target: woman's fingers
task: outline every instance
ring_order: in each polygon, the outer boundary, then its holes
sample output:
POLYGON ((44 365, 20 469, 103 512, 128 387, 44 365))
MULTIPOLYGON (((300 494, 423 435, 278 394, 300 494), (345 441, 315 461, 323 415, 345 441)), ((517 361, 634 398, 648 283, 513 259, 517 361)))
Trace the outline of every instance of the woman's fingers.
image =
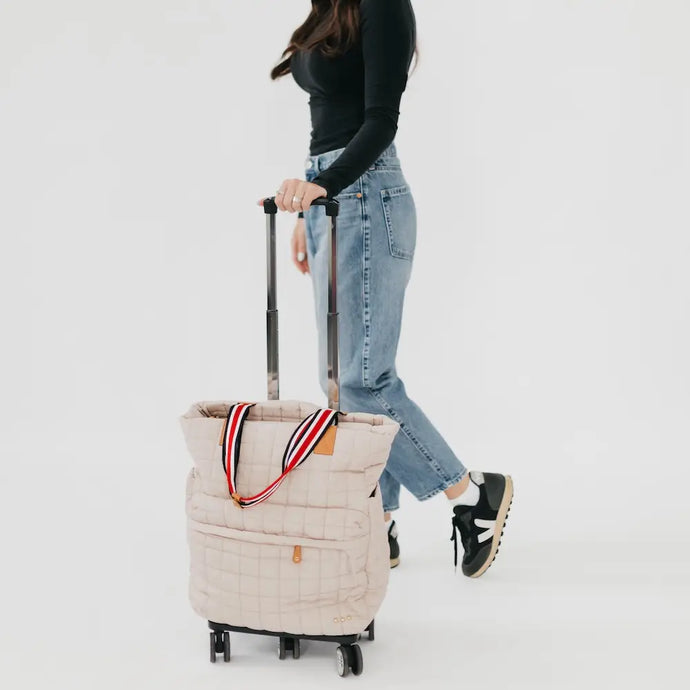
POLYGON ((275 201, 279 210, 291 212, 306 211, 311 205, 316 198, 327 196, 327 190, 319 185, 304 180, 294 179, 286 179, 280 186, 275 196, 275 201))
POLYGON ((296 179, 291 179, 287 181, 287 186, 284 199, 285 210, 289 212, 295 212, 300 209, 296 207, 297 202, 294 201, 295 196, 299 196, 299 191, 300 180, 296 179))
POLYGON ((283 211, 292 211, 291 203, 292 197, 294 195, 294 191, 296 187, 296 180, 286 179, 280 186, 275 198, 276 203, 279 209, 283 211))
POLYGON ((306 249, 306 241, 305 226, 304 222, 299 221, 294 229, 291 243, 292 247, 292 254, 293 261, 300 272, 305 273, 309 273, 309 268, 306 249))
POLYGON ((303 180, 292 180, 296 183, 294 192, 289 201, 290 202, 286 202, 292 212, 297 212, 302 210, 302 201, 304 197, 307 182, 303 180))
POLYGON ((327 190, 319 185, 312 183, 306 183, 305 194, 302 203, 303 210, 307 210, 315 199, 327 196, 327 190))

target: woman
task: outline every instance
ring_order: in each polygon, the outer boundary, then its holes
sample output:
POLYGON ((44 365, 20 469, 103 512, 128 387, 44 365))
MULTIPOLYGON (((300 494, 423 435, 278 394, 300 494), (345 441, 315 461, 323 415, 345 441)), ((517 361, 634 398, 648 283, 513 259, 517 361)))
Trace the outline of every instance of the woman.
POLYGON ((403 382, 396 374, 395 359, 401 326, 404 293, 410 277, 416 241, 416 217, 414 200, 402 171, 394 143, 401 99, 416 46, 415 16, 409 0, 313 0, 308 18, 293 34, 279 64, 270 73, 273 79, 292 73, 297 84, 310 94, 311 139, 304 180, 288 179, 281 184, 274 197, 279 210, 300 215, 292 237, 293 259, 299 270, 312 275, 319 342, 319 376, 321 388, 327 395, 326 331, 328 222, 322 206, 310 207, 314 199, 325 196, 338 198, 340 205, 338 221, 338 287, 341 409, 387 414, 400 424, 380 485, 389 537, 391 568, 399 563, 397 528, 390 513, 398 508, 401 484, 422 501, 444 491, 452 507, 453 539, 457 566, 457 529, 465 551, 461 568, 466 576, 480 577, 494 560, 513 493, 511 476, 468 471, 422 411, 407 395, 403 382))

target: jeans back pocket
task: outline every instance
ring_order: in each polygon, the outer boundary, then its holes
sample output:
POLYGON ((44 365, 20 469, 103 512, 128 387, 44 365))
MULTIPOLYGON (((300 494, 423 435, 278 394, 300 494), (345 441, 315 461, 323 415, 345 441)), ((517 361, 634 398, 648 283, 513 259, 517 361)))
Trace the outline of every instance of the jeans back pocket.
POLYGON ((416 243, 416 207, 409 185, 403 185, 381 190, 380 192, 388 238, 389 249, 392 256, 409 260, 413 260, 416 243))

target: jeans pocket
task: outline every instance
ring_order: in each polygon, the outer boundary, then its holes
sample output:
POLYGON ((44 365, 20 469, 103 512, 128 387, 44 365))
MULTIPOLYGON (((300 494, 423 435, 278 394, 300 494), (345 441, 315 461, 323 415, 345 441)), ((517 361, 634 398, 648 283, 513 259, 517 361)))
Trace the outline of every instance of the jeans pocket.
POLYGON ((416 243, 416 207, 409 185, 403 185, 380 190, 380 192, 388 238, 389 251, 392 256, 409 260, 413 260, 416 243))

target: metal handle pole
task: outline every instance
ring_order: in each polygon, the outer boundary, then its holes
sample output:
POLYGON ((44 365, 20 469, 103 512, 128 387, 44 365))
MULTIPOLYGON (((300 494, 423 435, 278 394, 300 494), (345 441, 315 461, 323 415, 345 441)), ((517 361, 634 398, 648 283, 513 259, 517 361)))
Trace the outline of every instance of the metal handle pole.
MULTIPOLYGON (((329 220, 329 247, 327 343, 328 389, 328 407, 340 411, 339 392, 339 361, 337 295, 337 217, 339 209, 339 201, 332 199, 320 198, 312 202, 312 206, 324 206, 329 220)), ((268 400, 279 400, 279 341, 276 278, 276 224, 277 206, 272 196, 264 199, 263 206, 266 217, 267 275, 267 308, 266 312, 267 334, 267 378, 268 400)))
POLYGON ((340 410, 339 391, 339 355, 337 293, 337 232, 335 216, 329 216, 329 248, 328 293, 327 338, 328 368, 328 406, 332 409, 340 410))
POLYGON ((276 213, 269 213, 266 217, 267 296, 266 322, 267 330, 267 391, 269 400, 279 400, 279 351, 278 342, 279 338, 276 281, 276 213))

